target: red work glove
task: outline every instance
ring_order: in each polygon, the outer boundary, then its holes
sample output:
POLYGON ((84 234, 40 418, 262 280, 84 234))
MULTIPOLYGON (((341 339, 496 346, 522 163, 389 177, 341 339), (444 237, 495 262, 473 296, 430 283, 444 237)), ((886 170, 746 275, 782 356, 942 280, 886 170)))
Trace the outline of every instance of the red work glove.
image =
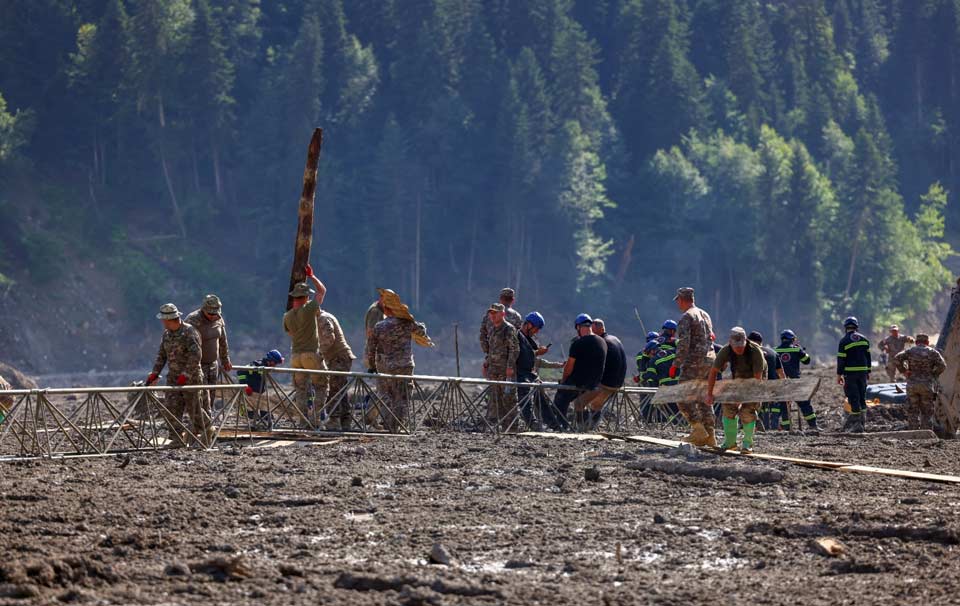
POLYGON ((225 362, 227 363, 224 363, 223 367, 226 372, 228 372, 232 371, 232 364, 229 362, 225 362))
POLYGON ((157 373, 150 373, 147 378, 146 381, 146 385, 149 386, 153 383, 159 378, 159 374, 157 373))
POLYGON ((640 383, 640 377, 638 376, 633 376, 633 381, 636 383, 640 383))
POLYGON ((671 366, 669 372, 669 377, 672 378, 676 378, 677 372, 677 367, 675 366, 671 366))
POLYGON ((253 394, 253 390, 251 386, 247 385, 244 390, 246 395, 250 396, 251 395, 253 394))
POLYGON ((176 384, 180 386, 182 386, 186 384, 187 383, 187 379, 186 375, 181 373, 176 379, 176 384))
POLYGON ((313 276, 314 275, 313 270, 310 264, 308 262, 305 267, 305 276, 308 278, 313 276))

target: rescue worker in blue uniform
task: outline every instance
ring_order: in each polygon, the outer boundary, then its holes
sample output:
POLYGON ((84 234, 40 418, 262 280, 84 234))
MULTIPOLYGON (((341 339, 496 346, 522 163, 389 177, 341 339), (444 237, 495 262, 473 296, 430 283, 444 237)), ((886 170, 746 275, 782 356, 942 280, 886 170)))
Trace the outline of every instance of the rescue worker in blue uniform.
POLYGON ((844 321, 845 335, 839 342, 837 357, 837 381, 843 388, 851 409, 842 430, 861 434, 865 428, 866 402, 866 392, 871 365, 870 343, 863 335, 858 332, 859 323, 856 317, 849 317, 844 321))
MULTIPOLYGON (((648 386, 645 381, 648 365, 652 359, 652 355, 648 354, 646 348, 636 355, 637 375, 634 376, 634 382, 642 386, 648 386)), ((653 331, 649 331, 646 336, 646 343, 654 342, 658 340, 660 335, 653 331)))
MULTIPOLYGON (((811 358, 800 344, 795 333, 790 329, 782 331, 780 335, 781 343, 775 350, 779 357, 787 377, 793 379, 800 378, 801 373, 800 365, 810 365, 811 358)), ((818 434, 817 416, 809 400, 796 402, 804 419, 807 423, 810 432, 818 434)), ((777 402, 771 412, 780 414, 779 425, 781 429, 790 430, 791 424, 788 402, 777 402)), ((777 419, 772 419, 773 423, 777 419)))
POLYGON ((672 350, 676 350, 676 333, 678 325, 674 320, 669 319, 664 322, 661 331, 659 341, 661 345, 665 345, 672 350))
MULTIPOLYGON (((644 349, 644 353, 650 356, 651 360, 642 381, 643 385, 649 387, 657 387, 669 385, 676 385, 679 380, 675 377, 670 377, 670 369, 675 359, 675 348, 654 340, 647 343, 644 349)), ((658 408, 663 416, 659 419, 654 419, 656 409, 647 403, 641 411, 642 416, 647 421, 657 420, 670 422, 679 417, 679 408, 674 404, 669 404, 658 408)))

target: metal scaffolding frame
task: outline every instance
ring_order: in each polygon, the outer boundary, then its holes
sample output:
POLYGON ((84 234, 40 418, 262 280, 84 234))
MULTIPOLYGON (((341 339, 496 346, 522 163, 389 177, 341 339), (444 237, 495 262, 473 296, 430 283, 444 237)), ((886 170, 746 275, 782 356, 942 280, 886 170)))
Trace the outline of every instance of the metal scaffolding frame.
MULTIPOLYGON (((349 415, 351 430, 370 433, 433 431, 470 431, 493 435, 542 429, 534 420, 541 418, 537 406, 553 406, 553 393, 576 388, 554 383, 527 384, 471 378, 416 375, 391 375, 275 367, 239 366, 235 370, 261 374, 261 391, 252 393, 229 374, 221 373, 221 384, 177 387, 163 386, 98 387, 0 391, 0 396, 12 396, 13 402, 0 421, 0 459, 87 456, 182 447, 214 448, 219 440, 261 437, 266 435, 329 434, 328 425, 349 415), (166 394, 185 391, 198 392, 213 427, 209 435, 200 435, 185 418, 175 418, 166 405, 166 394), (311 401, 312 385, 299 396, 288 380, 294 373, 342 379, 344 385, 321 402, 311 401), (528 390, 504 419, 497 418, 493 401, 501 390, 514 390, 519 386, 528 390), (399 381, 410 401, 405 414, 398 414, 381 389, 384 381, 399 381), (528 406, 534 410, 533 422, 527 422, 523 413, 528 406)), ((617 433, 647 430, 685 422, 672 405, 655 405, 650 402, 656 388, 624 387, 608 397, 597 430, 617 433)))

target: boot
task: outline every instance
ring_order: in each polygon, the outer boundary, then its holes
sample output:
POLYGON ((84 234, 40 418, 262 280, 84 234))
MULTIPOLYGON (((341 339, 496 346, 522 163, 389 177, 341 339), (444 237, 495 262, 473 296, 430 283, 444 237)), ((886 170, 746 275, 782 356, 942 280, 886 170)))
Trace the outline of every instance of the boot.
POLYGON ((591 415, 590 426, 590 431, 595 431, 599 426, 602 420, 602 409, 597 411, 593 411, 591 415))
POLYGON ((857 415, 849 413, 846 418, 843 426, 841 430, 843 432, 850 432, 856 423, 856 419, 857 415))
POLYGON ((681 441, 687 442, 695 446, 700 447, 707 445, 708 440, 708 436, 703 424, 699 422, 691 422, 691 433, 681 441))
POLYGON ((721 447, 722 450, 729 450, 736 449, 737 445, 738 423, 736 418, 731 418, 723 417, 722 419, 724 439, 724 443, 721 447))
POLYGON ((865 412, 861 411, 857 416, 856 421, 851 431, 853 433, 865 433, 865 412))
POLYGON ((756 426, 756 421, 744 424, 743 429, 743 437, 741 453, 746 454, 751 454, 753 451, 754 437, 756 426))
POLYGON ((808 420, 808 428, 807 433, 811 435, 819 435, 820 433, 816 418, 808 420))
POLYGON ((715 437, 715 426, 711 424, 712 425, 704 425, 704 428, 707 435, 705 446, 713 448, 717 448, 718 446, 715 437))

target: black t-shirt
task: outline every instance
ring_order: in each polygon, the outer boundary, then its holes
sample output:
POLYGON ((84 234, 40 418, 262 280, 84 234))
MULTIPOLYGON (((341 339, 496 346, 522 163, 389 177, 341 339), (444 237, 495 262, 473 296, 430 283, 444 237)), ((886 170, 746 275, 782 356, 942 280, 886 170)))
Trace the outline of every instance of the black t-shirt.
POLYGON ((516 364, 516 368, 517 378, 522 378, 525 376, 535 375, 536 351, 540 347, 533 337, 528 337, 521 331, 517 331, 519 343, 519 352, 516 364))
POLYGON ((761 349, 767 365, 768 380, 776 380, 780 378, 777 372, 778 369, 783 369, 783 365, 779 356, 774 349, 762 344, 761 349))
POLYGON ((590 334, 579 338, 570 346, 569 357, 575 359, 574 369, 564 383, 568 385, 572 385, 586 389, 594 389, 599 385, 603 375, 607 351, 607 344, 602 338, 596 335, 590 334))
POLYGON ((607 346, 607 350, 601 384, 608 387, 620 388, 623 385, 627 368, 627 358, 622 344, 618 338, 606 332, 602 337, 607 346))

